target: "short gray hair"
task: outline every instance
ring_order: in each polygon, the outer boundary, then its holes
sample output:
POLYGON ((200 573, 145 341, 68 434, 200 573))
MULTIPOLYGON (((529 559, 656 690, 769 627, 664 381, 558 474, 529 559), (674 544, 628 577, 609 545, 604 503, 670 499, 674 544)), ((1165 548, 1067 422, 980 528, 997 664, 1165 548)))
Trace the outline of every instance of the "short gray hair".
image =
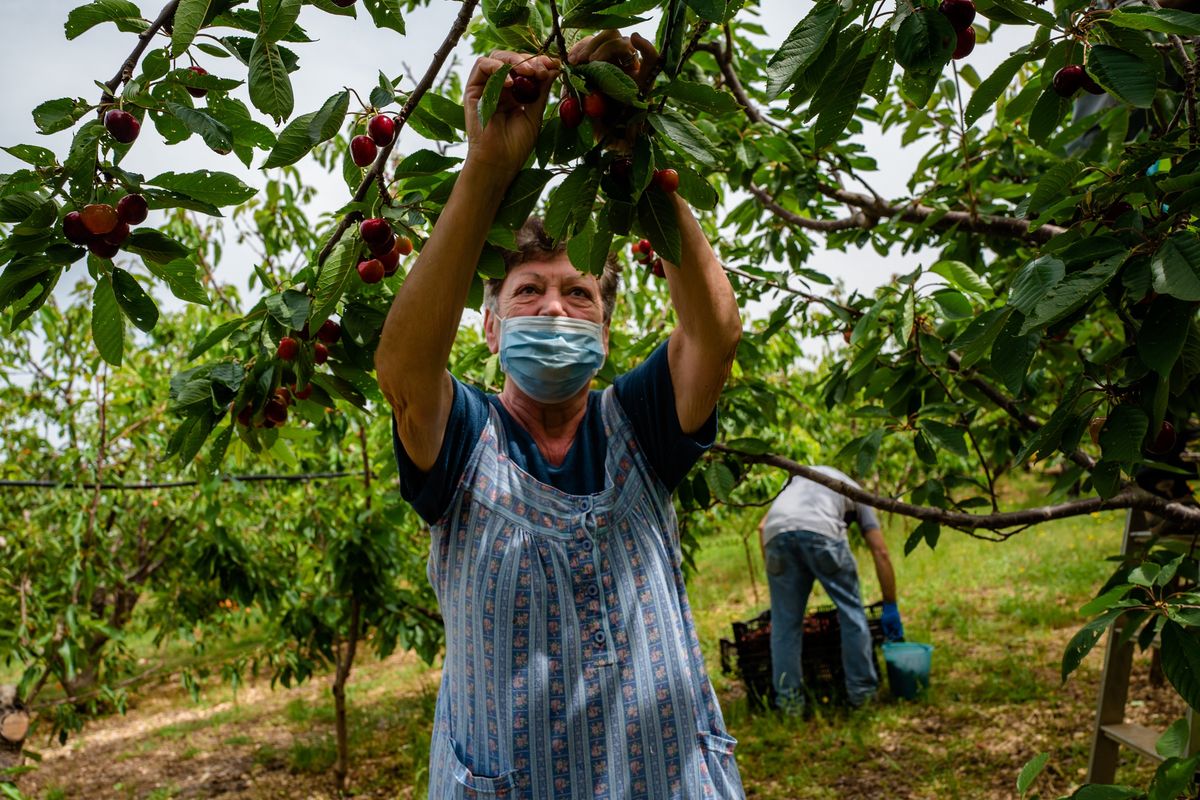
MULTIPOLYGON (((530 217, 515 233, 517 249, 503 251, 506 276, 515 267, 526 262, 558 257, 566 254, 566 241, 555 241, 546 231, 542 219, 538 217, 530 217)), ((599 280, 604 322, 609 325, 615 307, 620 278, 621 265, 615 254, 610 252, 599 280)), ((494 278, 484 281, 483 305, 495 314, 499 314, 498 297, 505 278, 494 278)))

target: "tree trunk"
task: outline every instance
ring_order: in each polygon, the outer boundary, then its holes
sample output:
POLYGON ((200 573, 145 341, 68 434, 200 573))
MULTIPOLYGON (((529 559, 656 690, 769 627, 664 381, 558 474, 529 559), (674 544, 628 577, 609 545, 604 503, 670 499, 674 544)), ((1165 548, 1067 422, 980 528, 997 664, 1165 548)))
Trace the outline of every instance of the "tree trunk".
POLYGON ((335 720, 337 744, 337 758, 335 764, 335 779, 338 792, 343 793, 346 788, 349 762, 345 688, 355 657, 360 625, 360 605, 357 597, 351 597, 351 620, 345 649, 340 655, 332 691, 335 702, 335 720))
MULTIPOLYGON (((21 766, 23 760, 22 753, 23 744, 29 727, 29 715, 17 696, 16 686, 4 685, 0 687, 0 770, 21 766)), ((0 775, 0 782, 11 782, 11 780, 0 775)))

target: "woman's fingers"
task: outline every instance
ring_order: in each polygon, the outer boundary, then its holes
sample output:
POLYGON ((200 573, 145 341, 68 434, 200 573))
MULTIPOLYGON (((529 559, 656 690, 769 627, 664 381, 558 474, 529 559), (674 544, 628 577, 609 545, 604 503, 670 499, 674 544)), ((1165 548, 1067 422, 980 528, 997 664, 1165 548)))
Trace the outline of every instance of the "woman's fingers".
POLYGON ((644 89, 644 84, 653 74, 658 64, 660 56, 654 44, 637 33, 633 33, 630 39, 632 45, 641 55, 641 64, 635 79, 644 89))
POLYGON ((615 29, 608 29, 596 35, 583 39, 572 48, 568 57, 568 62, 572 64, 584 63, 595 59, 594 51, 608 42, 620 38, 620 32, 615 29))

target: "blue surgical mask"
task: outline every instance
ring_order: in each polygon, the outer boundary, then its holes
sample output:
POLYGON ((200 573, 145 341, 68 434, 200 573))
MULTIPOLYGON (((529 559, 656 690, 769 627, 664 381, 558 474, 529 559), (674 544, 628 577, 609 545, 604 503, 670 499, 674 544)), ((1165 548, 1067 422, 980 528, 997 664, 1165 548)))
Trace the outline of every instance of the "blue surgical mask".
POLYGON ((550 404, 566 401, 587 386, 606 359, 602 325, 591 321, 559 316, 518 316, 502 319, 500 330, 500 366, 505 373, 527 395, 538 402, 550 404))

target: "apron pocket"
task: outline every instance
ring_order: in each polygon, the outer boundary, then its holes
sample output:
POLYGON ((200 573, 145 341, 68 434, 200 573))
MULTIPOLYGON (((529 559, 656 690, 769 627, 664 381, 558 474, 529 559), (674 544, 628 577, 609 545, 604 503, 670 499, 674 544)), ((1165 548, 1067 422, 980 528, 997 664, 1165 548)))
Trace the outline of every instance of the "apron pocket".
POLYGON ((724 800, 742 800, 745 796, 739 772, 733 755, 737 741, 726 734, 711 732, 698 732, 697 737, 702 755, 706 781, 715 791, 714 797, 724 800))
POLYGON ((446 737, 440 747, 441 755, 434 767, 440 774, 430 776, 430 786, 442 785, 449 792, 436 800, 475 800, 475 798, 512 798, 516 784, 516 770, 507 770, 494 777, 475 774, 459 758, 457 745, 453 739, 446 737))

